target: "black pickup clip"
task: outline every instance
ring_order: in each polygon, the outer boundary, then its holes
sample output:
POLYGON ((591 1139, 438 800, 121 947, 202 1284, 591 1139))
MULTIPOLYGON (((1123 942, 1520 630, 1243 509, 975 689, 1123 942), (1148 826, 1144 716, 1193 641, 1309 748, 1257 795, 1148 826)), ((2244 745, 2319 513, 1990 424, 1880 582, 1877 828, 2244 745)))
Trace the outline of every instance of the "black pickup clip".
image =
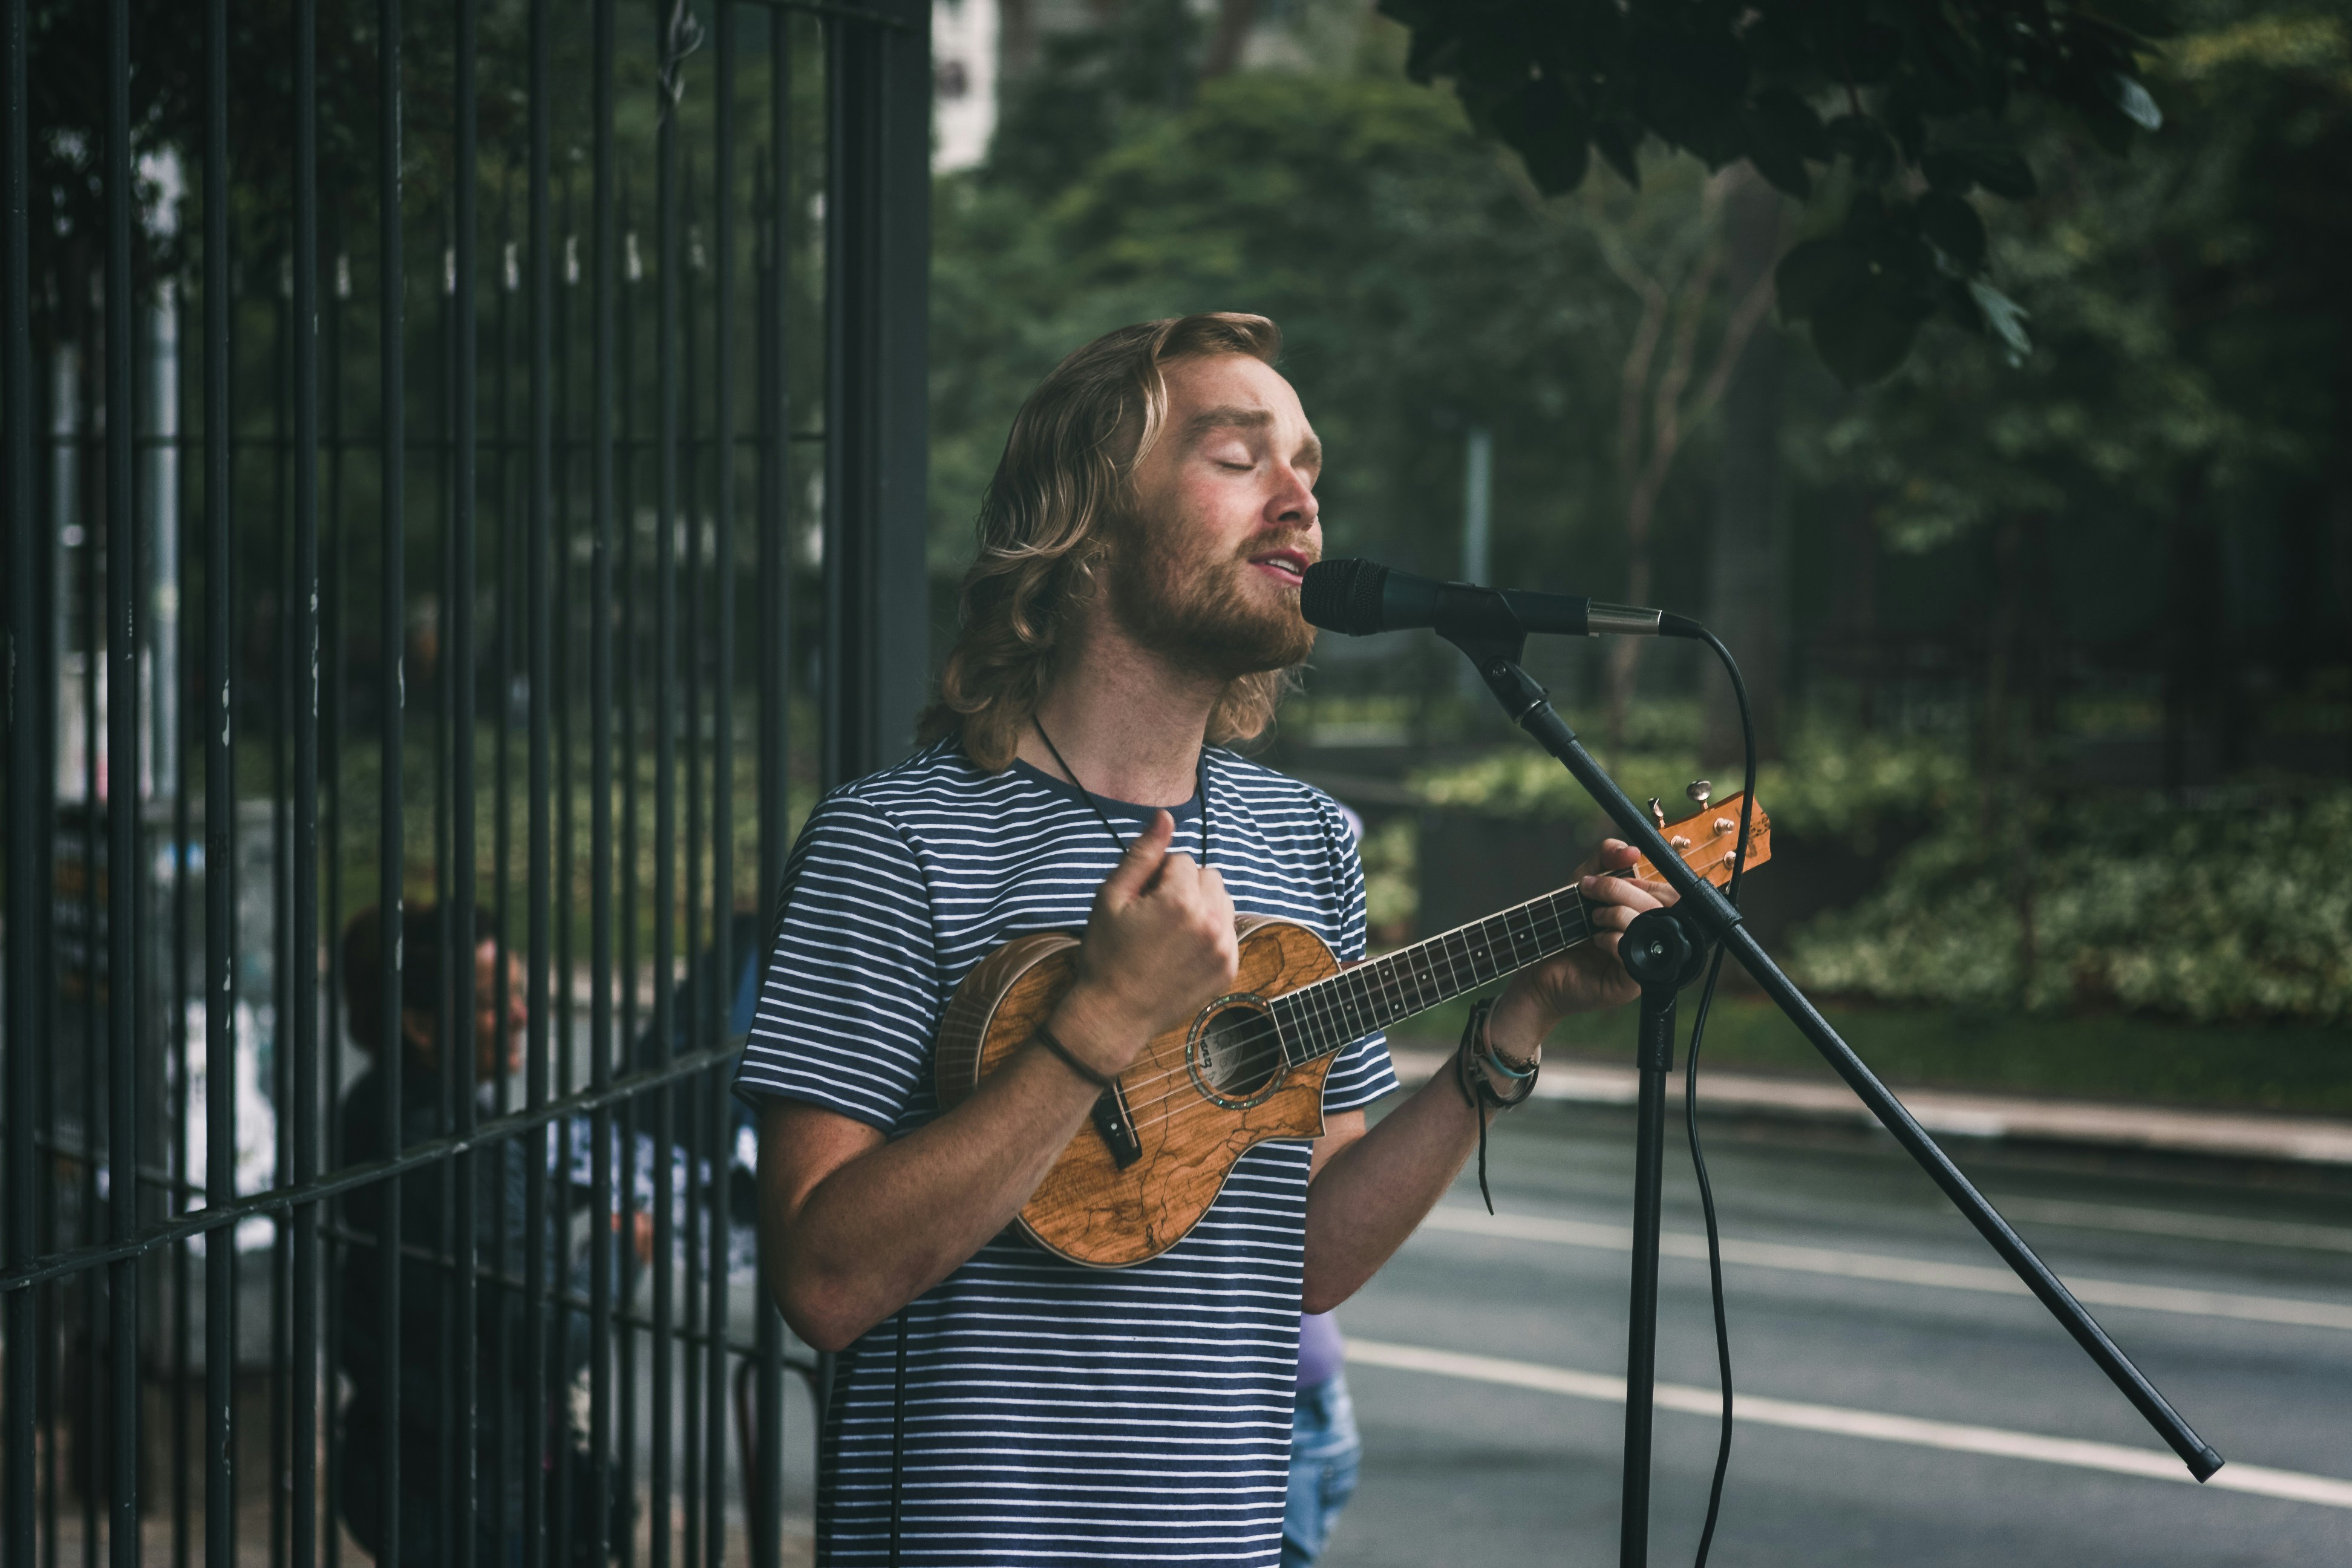
POLYGON ((1142 1151, 1119 1087, 1115 1083, 1096 1100, 1091 1111, 1093 1125, 1111 1153, 1118 1167, 1123 1170, 1141 1159, 1142 1151))

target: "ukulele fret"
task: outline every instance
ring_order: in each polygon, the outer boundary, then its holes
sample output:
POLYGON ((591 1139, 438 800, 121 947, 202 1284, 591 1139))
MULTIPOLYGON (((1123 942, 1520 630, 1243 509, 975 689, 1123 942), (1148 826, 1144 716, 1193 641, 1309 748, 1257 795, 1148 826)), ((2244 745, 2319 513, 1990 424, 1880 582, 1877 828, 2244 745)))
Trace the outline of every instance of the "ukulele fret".
POLYGON ((1335 1053, 1357 1040, 1579 943, 1590 934, 1580 899, 1572 889, 1540 898, 1360 964, 1275 999, 1269 1009, 1280 1036, 1285 1061, 1294 1065, 1335 1053))

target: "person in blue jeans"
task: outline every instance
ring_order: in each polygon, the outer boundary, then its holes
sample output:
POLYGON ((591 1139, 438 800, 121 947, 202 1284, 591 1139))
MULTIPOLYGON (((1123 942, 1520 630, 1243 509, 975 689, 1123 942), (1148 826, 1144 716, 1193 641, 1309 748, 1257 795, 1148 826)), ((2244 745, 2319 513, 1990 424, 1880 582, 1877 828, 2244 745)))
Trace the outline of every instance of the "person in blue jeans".
POLYGON ((1301 1315, 1291 1453, 1283 1530, 1281 1568, 1309 1568, 1320 1555, 1339 1516, 1356 1488, 1361 1445, 1344 1374, 1342 1339, 1330 1313, 1301 1315))

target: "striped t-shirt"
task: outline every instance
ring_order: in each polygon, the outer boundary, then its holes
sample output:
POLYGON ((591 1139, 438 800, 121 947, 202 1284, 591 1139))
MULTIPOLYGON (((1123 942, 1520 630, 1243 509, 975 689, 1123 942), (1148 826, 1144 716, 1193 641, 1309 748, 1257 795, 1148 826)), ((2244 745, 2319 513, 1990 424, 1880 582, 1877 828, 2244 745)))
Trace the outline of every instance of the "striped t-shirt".
MULTIPOLYGON (((1309 1143, 1273 1141, 1248 1152, 1198 1227, 1170 1251, 1133 1268, 1101 1271, 1067 1263, 1008 1231, 908 1308, 900 1561, 909 1565, 1171 1562, 1277 1563, 1292 1413, 1309 1143)), ((1032 931, 1079 929, 1120 851, 1078 791, 1021 763, 993 775, 979 770, 951 740, 825 796, 794 846, 780 926, 737 1084, 740 1093, 803 1100, 901 1136, 939 1114, 931 1069, 934 1029, 948 998, 970 968, 1003 942, 1032 931)), ((1211 858, 1241 911, 1282 917, 1316 931, 1346 961, 1363 953, 1366 908, 1357 848, 1336 804, 1318 791, 1230 752, 1213 749, 1206 763, 1211 858)), ((871 1330, 838 1361, 819 1487, 822 1562, 887 1561, 898 1316, 871 1330)), ((1359 1109, 1396 1087, 1383 1039, 1375 1035, 1339 1055, 1327 1078, 1326 1110, 1359 1109)), ((1177 810, 1177 848, 1199 856, 1202 813, 1197 800, 1177 810)), ((1100 800, 1123 839, 1141 827, 1150 809, 1100 800)))

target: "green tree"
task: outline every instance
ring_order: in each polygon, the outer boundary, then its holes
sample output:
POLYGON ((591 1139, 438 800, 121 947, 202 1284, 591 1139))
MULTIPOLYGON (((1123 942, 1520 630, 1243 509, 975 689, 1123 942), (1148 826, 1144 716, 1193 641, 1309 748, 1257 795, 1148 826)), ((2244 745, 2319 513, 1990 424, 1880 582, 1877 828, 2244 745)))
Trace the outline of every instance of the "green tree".
POLYGON ((1630 184, 1640 182, 1639 149, 1653 138, 1718 169, 1743 159, 1776 186, 1802 200, 1813 194, 1817 166, 1828 179, 1835 218, 1781 261, 1780 290, 1783 318, 1808 321, 1822 361, 1850 385, 1881 378, 1904 362, 1922 321, 1937 314, 2023 350, 2018 309, 1990 279, 1985 230, 1970 193, 2018 200, 2034 194, 2035 174, 2001 124, 2013 99, 2056 104, 2115 152, 2162 118, 2138 77, 2137 53, 2166 27, 2153 6, 1969 0, 1870 5, 1859 0, 1381 0, 1381 9, 1412 28, 1414 79, 1449 79, 1477 126, 1519 153, 1537 185, 1552 194, 1580 186, 1595 151, 1630 184))

